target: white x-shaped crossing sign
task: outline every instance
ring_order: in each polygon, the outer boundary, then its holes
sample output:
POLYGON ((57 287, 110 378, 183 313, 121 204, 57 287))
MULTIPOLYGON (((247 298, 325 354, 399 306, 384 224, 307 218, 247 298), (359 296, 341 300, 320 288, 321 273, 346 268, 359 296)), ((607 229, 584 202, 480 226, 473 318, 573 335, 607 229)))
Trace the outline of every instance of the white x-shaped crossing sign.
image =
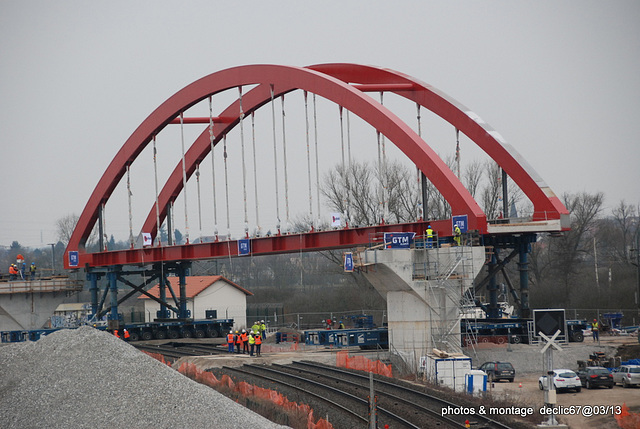
POLYGON ((559 351, 561 351, 561 347, 557 344, 556 345, 555 340, 561 332, 560 330, 557 330, 550 339, 549 337, 548 337, 540 331, 538 333, 541 337, 547 341, 547 342, 543 348, 542 347, 541 354, 543 354, 551 345, 559 351))

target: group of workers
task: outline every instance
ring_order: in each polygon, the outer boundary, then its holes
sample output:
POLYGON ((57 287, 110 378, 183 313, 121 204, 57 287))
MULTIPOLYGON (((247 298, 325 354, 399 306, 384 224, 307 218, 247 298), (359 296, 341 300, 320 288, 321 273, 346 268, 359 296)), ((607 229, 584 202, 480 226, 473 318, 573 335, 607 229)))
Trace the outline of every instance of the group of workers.
POLYGON ((118 329, 113 330, 113 335, 118 338, 125 339, 125 340, 129 339, 130 335, 129 331, 125 328, 124 328, 121 336, 118 329))
POLYGON ((238 330, 234 331, 230 331, 227 335, 228 352, 231 353, 235 352, 237 354, 248 354, 251 356, 261 356, 261 347, 262 343, 266 338, 266 326, 263 320, 255 322, 248 333, 244 328, 241 332, 238 330))
POLYGON ((33 261, 29 267, 29 272, 27 276, 27 269, 26 264, 27 263, 23 262, 19 269, 17 264, 10 264, 9 271, 9 280, 14 281, 19 279, 22 280, 35 280, 37 268, 33 261))
MULTIPOLYGON (((425 241, 426 248, 433 248, 434 231, 429 223, 425 233, 426 239, 426 243, 425 241)), ((462 234, 461 230, 457 224, 453 227, 453 244, 456 246, 461 246, 461 239, 462 234)))
POLYGON ((341 319, 338 323, 334 320, 332 321, 331 319, 327 319, 322 321, 325 325, 325 328, 329 330, 334 329, 345 329, 345 325, 341 319))

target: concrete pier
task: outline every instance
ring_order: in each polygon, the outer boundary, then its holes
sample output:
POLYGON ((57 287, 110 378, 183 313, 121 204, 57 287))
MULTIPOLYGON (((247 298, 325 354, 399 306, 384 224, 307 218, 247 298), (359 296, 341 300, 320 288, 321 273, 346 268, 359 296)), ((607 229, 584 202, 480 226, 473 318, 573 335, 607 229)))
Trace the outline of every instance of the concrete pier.
POLYGON ((366 249, 359 255, 364 274, 380 294, 387 299, 389 338, 392 351, 402 356, 404 361, 411 366, 418 365, 420 357, 431 351, 434 347, 451 353, 461 352, 460 322, 461 306, 473 303, 473 295, 468 293, 474 280, 485 264, 485 246, 461 246, 426 249, 366 249))
POLYGON ((68 300, 70 296, 82 290, 84 282, 66 277, 54 277, 45 279, 8 281, 0 282, 0 331, 40 329, 46 324, 58 305, 68 300))

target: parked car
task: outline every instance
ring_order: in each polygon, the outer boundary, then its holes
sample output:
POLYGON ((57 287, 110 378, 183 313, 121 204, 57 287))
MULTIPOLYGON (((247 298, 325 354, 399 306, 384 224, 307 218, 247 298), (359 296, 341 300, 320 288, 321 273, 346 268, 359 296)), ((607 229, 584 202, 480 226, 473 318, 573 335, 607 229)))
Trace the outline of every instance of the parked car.
POLYGON ((614 382, 612 374, 606 368, 598 366, 590 366, 576 372, 580 379, 581 385, 589 389, 597 387, 605 386, 609 388, 613 388, 614 382))
POLYGON ((511 363, 507 362, 487 362, 483 364, 477 369, 484 371, 487 375, 488 381, 498 381, 504 379, 508 380, 509 382, 513 382, 515 377, 515 370, 511 363))
POLYGON ((623 365, 613 372, 613 378, 614 384, 620 383, 623 387, 627 387, 635 385, 640 385, 640 365, 623 365))
MULTIPOLYGON (((577 374, 573 371, 568 369, 557 369, 553 371, 553 382, 555 389, 559 392, 565 390, 574 390, 580 393, 582 385, 580 379, 577 374)), ((545 390, 547 386, 547 375, 539 377, 539 386, 540 390, 545 390)))

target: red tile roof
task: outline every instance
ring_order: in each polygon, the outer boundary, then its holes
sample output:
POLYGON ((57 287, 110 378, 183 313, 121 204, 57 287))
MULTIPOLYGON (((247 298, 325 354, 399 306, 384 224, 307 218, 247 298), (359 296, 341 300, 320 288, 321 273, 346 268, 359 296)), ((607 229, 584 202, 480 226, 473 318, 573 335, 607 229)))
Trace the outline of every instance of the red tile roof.
MULTIPOLYGON (((187 298, 193 298, 216 282, 220 280, 238 289, 248 295, 253 295, 253 293, 229 280, 222 276, 188 276, 186 279, 186 284, 185 286, 187 298)), ((177 277, 168 277, 174 292, 178 296, 179 294, 179 286, 177 277)), ((149 293, 159 299, 159 285, 157 284, 147 291, 149 293)), ((141 294, 140 299, 150 299, 146 296, 141 294)), ((166 295, 170 295, 168 291, 166 295)))

